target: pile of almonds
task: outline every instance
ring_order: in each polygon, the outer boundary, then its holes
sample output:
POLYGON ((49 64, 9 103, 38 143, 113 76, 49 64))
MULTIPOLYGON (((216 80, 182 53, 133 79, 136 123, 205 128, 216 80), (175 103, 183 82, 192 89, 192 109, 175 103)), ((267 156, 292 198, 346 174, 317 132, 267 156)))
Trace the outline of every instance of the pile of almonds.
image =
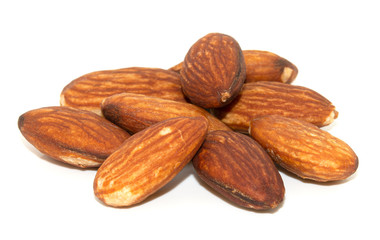
POLYGON ((41 152, 59 161, 82 168, 98 168, 93 187, 96 197, 107 205, 117 207, 129 206, 139 203, 168 183, 190 162, 201 179, 227 199, 240 206, 258 210, 275 208, 283 201, 285 190, 278 168, 282 168, 301 178, 321 182, 342 180, 352 175, 358 167, 358 157, 346 143, 319 128, 332 123, 338 114, 331 102, 318 93, 305 87, 291 85, 298 72, 296 66, 287 60, 271 52, 254 50, 242 51, 237 41, 230 36, 218 33, 210 33, 194 43, 181 63, 168 70, 136 67, 93 72, 75 79, 64 88, 60 97, 60 106, 46 107, 29 111, 19 117, 18 126, 24 137, 41 152))

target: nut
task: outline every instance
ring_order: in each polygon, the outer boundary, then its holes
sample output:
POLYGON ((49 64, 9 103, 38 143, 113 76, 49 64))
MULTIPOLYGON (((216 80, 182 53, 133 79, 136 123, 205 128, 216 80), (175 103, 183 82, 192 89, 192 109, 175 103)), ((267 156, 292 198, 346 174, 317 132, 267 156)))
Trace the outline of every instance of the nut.
POLYGON ((68 106, 91 111, 101 115, 100 105, 104 98, 120 93, 128 92, 163 98, 178 101, 186 102, 185 97, 182 92, 180 82, 180 75, 172 71, 155 68, 149 68, 134 67, 128 68, 93 72, 82 76, 74 80, 65 87, 61 93, 60 104, 63 106, 68 106))
POLYGON ((223 106, 231 102, 237 95, 240 91, 244 82, 246 75, 243 55, 239 45, 236 40, 229 36, 218 33, 210 33, 200 39, 191 47, 186 56, 181 69, 180 73, 182 77, 181 81, 184 94, 189 98, 192 103, 205 108, 214 108, 223 106))
POLYGON ((28 141, 41 152, 57 160, 82 168, 95 167, 99 167, 107 157, 121 145, 129 136, 127 132, 110 122, 94 113, 82 110, 66 107, 47 107, 29 111, 21 115, 18 120, 18 126, 21 132, 26 139, 28 141))
POLYGON ((138 94, 128 93, 122 93, 106 98, 101 105, 102 113, 107 119, 126 130, 135 133, 148 127, 155 123, 171 118, 184 116, 185 117, 205 117, 209 123, 208 131, 221 130, 232 130, 205 110, 192 104, 163 99, 154 97, 150 97, 138 94))
POLYGON ((268 116, 255 119, 250 124, 250 135, 263 146, 276 163, 291 172, 302 178, 323 182, 341 180, 345 179, 354 173, 358 166, 358 158, 352 149, 346 143, 327 132, 309 123, 299 120, 287 118, 280 116, 268 116))
POLYGON ((248 136, 236 132, 219 130, 221 131, 214 131, 208 134, 205 141, 193 160, 193 165, 200 178, 206 182, 211 187, 228 199, 237 204, 244 207, 260 210, 274 208, 283 200, 285 191, 282 179, 277 169, 269 156, 261 146, 248 136))
POLYGON ((245 50, 243 52, 246 65, 246 79, 245 83, 261 81, 272 81, 285 83, 289 83, 293 82, 299 72, 296 66, 287 60, 271 52, 266 51, 252 50, 245 50))
POLYGON ((330 101, 318 93, 308 88, 299 86, 276 82, 255 82, 245 84, 238 97, 230 104, 222 108, 214 109, 212 111, 214 115, 228 126, 234 130, 244 132, 248 131, 250 121, 261 116, 270 115, 278 115, 303 120, 311 123, 319 127, 325 126, 330 124, 338 117, 338 113, 330 101))
MULTIPOLYGON (((261 81, 274 81, 278 82, 289 83, 293 82, 296 77, 298 73, 297 67, 286 59, 279 56, 273 53, 268 51, 252 50, 242 50, 246 66, 246 76, 245 83, 261 81)), ((179 73, 180 73, 183 63, 182 62, 168 69, 170 70, 179 73)))
POLYGON ((94 192, 96 196, 107 205, 117 207, 130 206, 139 203, 155 192, 167 183, 189 162, 201 145, 204 140, 207 130, 207 120, 202 117, 192 118, 180 117, 166 120, 153 125, 146 129, 135 134, 125 141, 123 145, 108 158, 98 170, 94 182, 94 192))

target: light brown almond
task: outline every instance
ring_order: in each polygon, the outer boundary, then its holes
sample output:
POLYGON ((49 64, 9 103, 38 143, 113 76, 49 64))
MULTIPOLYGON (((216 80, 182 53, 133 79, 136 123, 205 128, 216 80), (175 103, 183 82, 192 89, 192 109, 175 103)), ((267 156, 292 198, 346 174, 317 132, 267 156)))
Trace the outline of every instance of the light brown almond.
POLYGON ((167 183, 192 159, 204 140, 207 130, 207 120, 202 117, 192 118, 180 117, 166 120, 153 125, 127 139, 123 145, 109 157, 99 169, 94 180, 94 192, 96 196, 107 205, 117 207, 131 206, 142 201, 162 187, 167 183))
POLYGON ((232 130, 204 109, 192 104, 169 100, 137 94, 129 93, 122 93, 106 98, 101 105, 103 115, 109 120, 122 128, 134 133, 138 132, 156 123, 170 118, 179 117, 205 117, 209 123, 208 131, 221 130, 232 130))
POLYGON ((107 157, 119 147, 130 135, 124 130, 94 113, 82 110, 66 107, 46 107, 29 111, 21 115, 18 120, 18 126, 21 132, 26 139, 28 141, 41 152, 59 161, 67 163, 71 165, 83 168, 92 167, 99 167, 107 157))
POLYGON ((263 81, 272 81, 286 83, 292 83, 298 74, 298 70, 296 66, 288 60, 273 53, 268 51, 250 50, 243 51, 246 67, 246 79, 245 83, 263 81))
POLYGON ((299 120, 287 118, 280 116, 267 116, 261 118, 255 119, 251 122, 250 129, 251 136, 263 146, 276 163, 291 172, 302 178, 323 182, 341 180, 345 179, 352 175, 358 168, 358 158, 349 145, 325 131, 309 123, 299 120))
POLYGON ((238 97, 230 104, 222 108, 214 109, 212 111, 214 115, 228 126, 234 130, 244 132, 248 131, 250 121, 255 118, 267 115, 278 115, 303 120, 311 123, 319 127, 325 126, 330 124, 338 117, 338 113, 335 109, 335 106, 327 99, 320 94, 310 89, 305 87, 276 82, 255 82, 245 84, 238 97))
POLYGON ((163 98, 177 101, 186 102, 185 96, 182 92, 180 80, 180 75, 172 71, 155 68, 132 67, 123 69, 99 71, 86 74, 74 80, 65 87, 61 93, 60 102, 61 106, 68 106, 91 111, 101 115, 100 105, 104 98, 120 93, 128 92, 163 98))

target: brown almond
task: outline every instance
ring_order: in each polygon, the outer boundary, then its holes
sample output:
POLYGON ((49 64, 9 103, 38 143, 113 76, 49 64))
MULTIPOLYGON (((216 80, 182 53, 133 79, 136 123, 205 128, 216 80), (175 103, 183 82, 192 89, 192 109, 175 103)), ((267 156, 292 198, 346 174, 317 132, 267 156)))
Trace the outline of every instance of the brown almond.
POLYGON ((288 60, 268 51, 250 50, 244 50, 243 52, 246 65, 246 79, 245 83, 261 81, 272 81, 286 83, 292 83, 298 74, 298 70, 296 66, 288 60))
POLYGON ((181 117, 205 117, 209 123, 208 131, 221 130, 232 130, 204 109, 192 104, 163 99, 154 97, 149 97, 144 95, 129 93, 122 93, 106 98, 101 105, 102 113, 107 119, 130 132, 136 133, 156 123, 170 118, 181 117))
POLYGON ((123 145, 108 158, 99 169, 94 180, 94 192, 96 196, 107 205, 117 207, 130 206, 139 203, 155 192, 167 183, 189 162, 201 145, 204 140, 207 130, 207 120, 202 117, 193 118, 179 117, 160 122, 144 130, 137 133, 125 141, 123 145))
MULTIPOLYGON (((268 51, 254 50, 242 50, 246 66, 246 76, 245 83, 261 81, 273 81, 287 83, 292 83, 295 79, 298 73, 297 67, 292 63, 286 59, 268 51)), ((183 62, 182 62, 168 69, 178 73, 181 71, 183 62)))
POLYGON ((302 178, 323 182, 341 180, 345 179, 353 174, 358 169, 358 158, 349 145, 325 131, 309 123, 299 120, 287 118, 280 116, 267 116, 252 120, 250 127, 250 135, 262 145, 277 164, 302 178))
POLYGON ((65 87, 61 94, 60 102, 61 106, 67 106, 92 111, 98 114, 101 114, 100 105, 104 98, 120 93, 128 92, 163 98, 176 101, 187 102, 181 88, 180 75, 172 71, 155 68, 132 67, 123 69, 99 71, 86 74, 74 80, 65 87))
POLYGON ((223 106, 232 101, 240 91, 244 82, 246 75, 244 58, 240 47, 237 41, 230 36, 218 33, 210 33, 200 39, 191 47, 186 56, 180 72, 183 92, 189 99, 192 103, 205 108, 215 108, 223 106))
POLYGON ((231 201, 241 206, 261 210, 274 208, 283 201, 285 191, 282 179, 272 160, 262 147, 250 137, 237 132, 227 131, 214 131, 208 134, 205 141, 193 160, 193 165, 200 178, 206 182, 211 187, 231 201))
POLYGON ((46 107, 29 111, 21 115, 18 120, 18 126, 21 132, 26 139, 28 141, 41 152, 59 161, 67 163, 71 165, 83 168, 94 167, 99 167, 107 157, 121 145, 130 135, 124 130, 94 113, 82 110, 66 107, 46 107))
POLYGON ((244 132, 248 131, 250 121, 255 118, 267 115, 278 115, 303 120, 311 123, 319 127, 325 126, 330 124, 338 117, 338 113, 330 101, 318 93, 310 89, 305 87, 276 82, 256 82, 245 84, 238 97, 230 104, 225 107, 211 110, 214 115, 228 126, 234 130, 244 132))

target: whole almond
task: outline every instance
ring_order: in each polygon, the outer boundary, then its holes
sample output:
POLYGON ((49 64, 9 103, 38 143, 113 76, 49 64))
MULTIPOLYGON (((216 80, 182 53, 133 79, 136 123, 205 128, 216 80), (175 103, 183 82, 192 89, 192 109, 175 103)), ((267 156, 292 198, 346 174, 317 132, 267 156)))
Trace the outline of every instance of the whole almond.
POLYGON ((244 58, 240 47, 237 41, 230 36, 218 33, 210 33, 200 39, 191 47, 186 56, 180 72, 181 76, 181 81, 184 94, 189 98, 192 103, 205 108, 214 108, 224 106, 233 100, 240 91, 244 82, 246 75, 244 58))
POLYGON ((236 132, 219 130, 221 131, 214 131, 208 134, 205 141, 193 160, 193 165, 200 178, 210 186, 225 197, 235 203, 241 206, 258 210, 274 208, 283 200, 285 191, 282 179, 272 160, 262 147, 250 137, 236 132))
POLYGON ((180 117, 166 120, 153 125, 146 129, 135 134, 125 141, 125 143, 107 159, 99 169, 94 180, 94 192, 96 196, 107 205, 117 207, 130 206, 139 203, 155 192, 167 183, 189 162, 201 145, 206 135, 207 129, 207 120, 202 117, 192 118, 180 117))
POLYGON ((327 99, 318 93, 310 89, 305 87, 276 82, 256 82, 245 84, 238 97, 230 104, 225 107, 211 110, 214 115, 228 126, 234 130, 244 132, 248 131, 250 121, 255 118, 267 115, 278 115, 303 120, 311 123, 319 127, 325 126, 331 124, 338 115, 334 105, 327 99))
POLYGON ((63 106, 68 106, 91 111, 101 115, 100 105, 104 98, 120 93, 128 92, 163 98, 177 101, 186 102, 185 97, 182 92, 180 79, 180 75, 172 71, 155 68, 132 67, 123 69, 99 71, 86 74, 74 80, 65 87, 61 93, 60 104, 63 106))
POLYGON ((272 81, 285 83, 289 83, 293 82, 296 77, 298 73, 297 67, 286 59, 279 56, 273 53, 268 51, 250 50, 243 51, 246 67, 246 79, 245 83, 261 81, 272 81))
POLYGON ((138 132, 156 123, 170 118, 179 117, 205 117, 209 123, 208 131, 221 130, 232 130, 204 109, 192 104, 169 100, 137 94, 129 93, 122 93, 106 98, 101 105, 103 115, 109 120, 122 128, 134 133, 138 132))
MULTIPOLYGON (((245 83, 261 81, 274 81, 278 82, 289 83, 293 82, 296 77, 298 73, 297 67, 292 63, 286 59, 268 51, 254 50, 242 50, 246 66, 246 76, 245 83)), ((178 73, 181 71, 183 62, 182 62, 168 69, 178 73)))
POLYGON ((124 130, 94 113, 82 110, 66 107, 46 107, 29 111, 21 115, 18 120, 18 126, 21 132, 26 139, 28 141, 41 152, 59 161, 67 163, 71 165, 83 168, 92 167, 99 167, 107 157, 121 145, 130 135, 124 130))
POLYGON ((350 176, 357 170, 358 164, 358 158, 349 145, 325 131, 309 123, 299 120, 287 118, 280 116, 266 116, 261 118, 255 119, 251 122, 250 129, 251 136, 259 142, 266 150, 270 154, 274 161, 284 168, 302 178, 323 182, 330 181, 343 180, 350 176))

